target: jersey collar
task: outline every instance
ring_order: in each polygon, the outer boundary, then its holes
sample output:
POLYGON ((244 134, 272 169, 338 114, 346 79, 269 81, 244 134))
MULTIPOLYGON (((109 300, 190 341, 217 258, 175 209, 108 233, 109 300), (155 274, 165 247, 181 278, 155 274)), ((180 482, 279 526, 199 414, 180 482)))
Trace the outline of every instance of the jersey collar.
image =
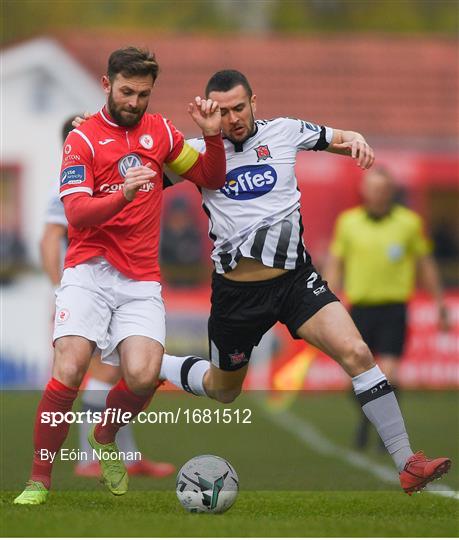
POLYGON ((234 151, 237 153, 243 152, 244 149, 243 146, 246 142, 257 134, 258 130, 258 126, 256 122, 254 124, 254 130, 252 134, 243 142, 234 142, 229 139, 226 136, 225 138, 230 141, 233 145, 234 147, 234 151))
POLYGON ((122 127, 115 123, 113 119, 109 113, 105 105, 99 112, 99 113, 101 117, 104 122, 105 123, 112 127, 121 128, 119 127, 122 127))

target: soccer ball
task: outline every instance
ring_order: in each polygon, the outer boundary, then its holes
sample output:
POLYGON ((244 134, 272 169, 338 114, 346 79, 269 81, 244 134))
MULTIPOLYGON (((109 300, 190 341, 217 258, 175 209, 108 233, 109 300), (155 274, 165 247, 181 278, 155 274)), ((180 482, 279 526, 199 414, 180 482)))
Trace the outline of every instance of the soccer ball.
POLYGON ((228 510, 234 503, 238 493, 239 483, 237 474, 229 462, 222 458, 212 455, 202 455, 193 458, 184 464, 178 473, 176 483, 176 493, 180 503, 187 510, 194 513, 222 513, 228 510))

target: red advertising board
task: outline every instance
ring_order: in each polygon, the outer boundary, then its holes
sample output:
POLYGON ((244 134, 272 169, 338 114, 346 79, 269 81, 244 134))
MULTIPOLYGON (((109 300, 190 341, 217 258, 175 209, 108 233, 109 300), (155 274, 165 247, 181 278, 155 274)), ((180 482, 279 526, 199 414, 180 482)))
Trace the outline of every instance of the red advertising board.
MULTIPOLYGON (((451 327, 447 333, 438 332, 435 306, 431 300, 422 294, 417 294, 410 304, 408 315, 408 335, 405 352, 400 367, 400 386, 407 388, 419 388, 436 389, 459 388, 459 291, 447 294, 447 303, 450 315, 451 327)), ((350 380, 338 364, 319 351, 300 340, 292 340, 287 329, 279 324, 274 327, 267 345, 262 342, 260 350, 255 350, 254 357, 246 382, 246 387, 259 390, 267 390, 271 389, 288 391, 304 389, 314 391, 342 390, 350 387, 350 380)), ((207 356, 207 319, 210 307, 209 302, 210 292, 207 287, 192 292, 165 290, 165 298, 168 320, 168 351, 174 354, 201 354, 207 356)))

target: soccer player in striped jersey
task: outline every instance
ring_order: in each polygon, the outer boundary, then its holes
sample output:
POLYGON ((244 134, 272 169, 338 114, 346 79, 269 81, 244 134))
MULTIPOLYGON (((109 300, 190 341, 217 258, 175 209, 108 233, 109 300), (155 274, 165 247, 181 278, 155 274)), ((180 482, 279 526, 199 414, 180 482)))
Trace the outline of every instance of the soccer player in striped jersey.
MULTIPOLYGON (((240 394, 252 351, 267 331, 278 321, 286 325, 294 339, 302 339, 323 351, 340 364, 352 380, 353 388, 365 414, 374 425, 399 471, 401 486, 409 494, 420 489, 449 470, 451 462, 448 458, 427 459, 424 455, 412 452, 402 415, 392 388, 362 338, 350 316, 315 268, 303 242, 303 226, 300 211, 300 196, 294 171, 297 152, 301 150, 326 151, 350 157, 365 171, 374 163, 374 152, 361 134, 319 125, 301 119, 281 118, 270 120, 255 120, 256 98, 246 77, 236 70, 222 70, 213 75, 206 86, 206 97, 217 100, 220 106, 227 166, 225 186, 215 191, 201 188, 204 209, 209 218, 209 234, 214 242, 212 257, 215 268, 212 280, 211 312, 208 325, 210 361, 195 356, 181 357, 164 354, 159 377, 195 395, 207 396, 223 403, 231 403, 240 394)), ((168 175, 170 185, 181 180, 173 172, 186 176, 183 171, 174 171, 168 175)), ((186 141, 199 151, 204 143, 200 138, 186 141)))
MULTIPOLYGON (((297 152, 301 150, 327 151, 351 157, 361 169, 369 169, 374 161, 374 152, 361 134, 319 125, 303 120, 287 118, 255 120, 256 98, 245 76, 238 71, 224 70, 213 75, 207 84, 206 96, 220 103, 227 164, 226 184, 219 190, 201 189, 204 209, 210 220, 209 234, 214 242, 212 257, 215 268, 212 281, 212 305, 208 326, 211 363, 197 357, 176 357, 164 354, 160 377, 196 395, 205 395, 224 403, 232 402, 240 393, 253 348, 267 331, 278 321, 286 325, 294 339, 303 339, 336 360, 351 378, 354 390, 365 414, 378 431, 400 474, 401 487, 408 493, 418 490, 450 469, 450 460, 446 458, 430 460, 411 450, 402 415, 392 388, 378 366, 348 313, 314 267, 302 239, 303 228, 300 210, 300 196, 294 171, 297 152)), ((203 149, 203 140, 187 141, 198 150, 203 149)))

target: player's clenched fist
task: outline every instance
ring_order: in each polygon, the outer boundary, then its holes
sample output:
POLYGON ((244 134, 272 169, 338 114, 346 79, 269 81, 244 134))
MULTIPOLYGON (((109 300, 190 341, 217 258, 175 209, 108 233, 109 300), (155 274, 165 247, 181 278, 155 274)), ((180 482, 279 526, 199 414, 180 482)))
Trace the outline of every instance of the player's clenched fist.
POLYGON ((211 136, 219 134, 221 130, 221 116, 218 102, 210 99, 204 99, 198 96, 196 96, 194 102, 189 103, 188 108, 188 112, 195 122, 201 129, 205 136, 211 136))
POLYGON ((123 193, 125 197, 128 201, 133 201, 138 191, 154 177, 157 173, 150 168, 151 163, 150 162, 143 166, 132 167, 127 170, 123 187, 123 193))

